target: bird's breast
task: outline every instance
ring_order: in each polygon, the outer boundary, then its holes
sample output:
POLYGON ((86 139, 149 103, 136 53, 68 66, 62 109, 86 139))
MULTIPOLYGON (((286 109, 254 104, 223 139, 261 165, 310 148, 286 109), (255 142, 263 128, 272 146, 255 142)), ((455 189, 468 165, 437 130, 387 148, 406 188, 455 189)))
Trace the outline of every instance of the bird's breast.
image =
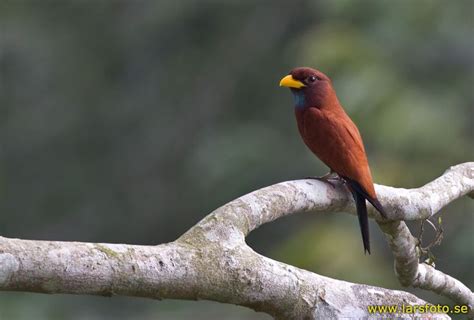
POLYGON ((324 147, 325 142, 324 131, 324 127, 325 123, 319 119, 318 114, 321 112, 315 108, 315 110, 310 111, 310 108, 295 108, 295 114, 298 128, 299 132, 305 143, 312 151, 318 155, 319 148, 324 147))

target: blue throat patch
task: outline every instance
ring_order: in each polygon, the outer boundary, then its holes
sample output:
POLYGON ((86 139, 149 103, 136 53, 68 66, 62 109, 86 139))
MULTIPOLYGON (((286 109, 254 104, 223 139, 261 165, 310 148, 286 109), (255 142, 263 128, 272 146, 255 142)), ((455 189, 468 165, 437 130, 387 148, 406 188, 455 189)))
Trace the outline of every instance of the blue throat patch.
POLYGON ((292 90, 293 95, 295 103, 295 107, 297 108, 301 108, 305 107, 305 94, 300 90, 292 90))

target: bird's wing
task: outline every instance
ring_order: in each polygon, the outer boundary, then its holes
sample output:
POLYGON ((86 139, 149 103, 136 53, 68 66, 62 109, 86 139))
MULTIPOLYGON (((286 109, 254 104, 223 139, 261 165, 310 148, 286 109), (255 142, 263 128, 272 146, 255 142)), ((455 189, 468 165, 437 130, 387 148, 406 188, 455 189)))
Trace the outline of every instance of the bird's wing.
POLYGON ((361 136, 358 129, 352 121, 342 109, 336 113, 334 112, 322 111, 316 108, 307 108, 305 112, 298 117, 298 121, 300 132, 306 144, 324 163, 341 176, 355 181, 363 187, 369 196, 376 198, 371 175, 366 155, 361 136))

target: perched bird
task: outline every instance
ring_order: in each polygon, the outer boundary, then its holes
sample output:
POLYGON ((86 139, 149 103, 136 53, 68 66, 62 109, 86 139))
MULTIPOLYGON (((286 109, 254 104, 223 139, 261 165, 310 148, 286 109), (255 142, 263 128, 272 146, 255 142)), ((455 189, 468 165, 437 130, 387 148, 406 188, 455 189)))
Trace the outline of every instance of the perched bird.
POLYGON ((305 143, 312 152, 330 168, 330 174, 320 178, 324 179, 335 173, 343 180, 352 194, 356 205, 364 248, 364 252, 370 252, 369 230, 366 201, 370 202, 380 213, 385 218, 386 214, 376 195, 362 139, 358 129, 343 109, 337 97, 329 77, 317 70, 305 67, 294 69, 280 81, 280 86, 289 87, 295 99, 295 113, 299 131, 305 143))

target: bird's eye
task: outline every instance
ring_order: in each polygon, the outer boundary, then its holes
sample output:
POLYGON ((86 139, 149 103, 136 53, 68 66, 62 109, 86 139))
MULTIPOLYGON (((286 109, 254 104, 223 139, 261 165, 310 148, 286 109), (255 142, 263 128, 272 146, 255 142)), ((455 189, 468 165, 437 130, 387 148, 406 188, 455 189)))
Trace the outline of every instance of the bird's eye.
POLYGON ((315 82, 317 78, 315 76, 311 76, 308 78, 309 82, 315 82))

